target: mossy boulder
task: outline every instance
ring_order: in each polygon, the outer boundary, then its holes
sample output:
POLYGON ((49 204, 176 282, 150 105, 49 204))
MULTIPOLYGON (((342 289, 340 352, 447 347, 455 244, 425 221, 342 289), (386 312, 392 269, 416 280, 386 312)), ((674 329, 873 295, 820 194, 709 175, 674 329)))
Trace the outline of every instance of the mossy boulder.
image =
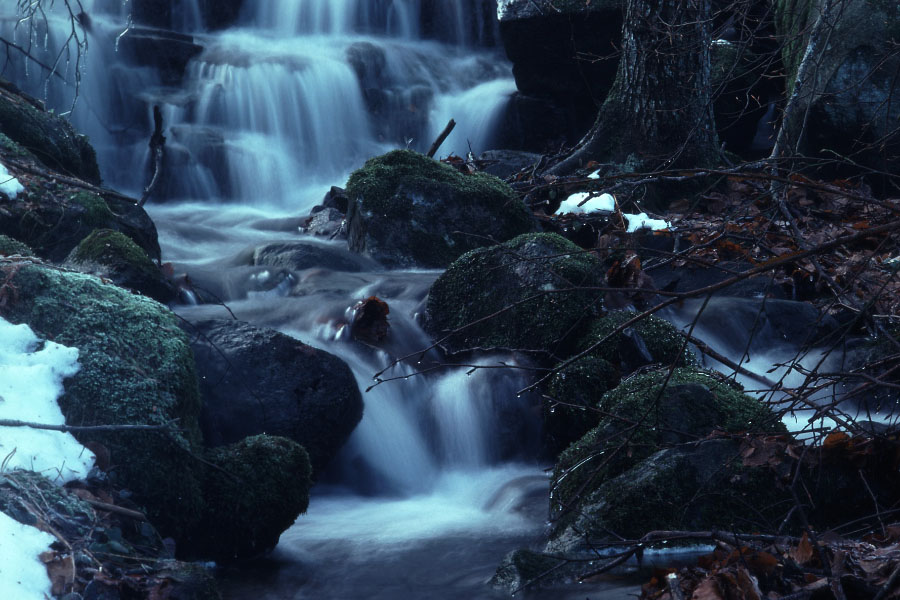
POLYGON ((30 256, 34 253, 28 245, 6 235, 0 234, 0 255, 4 255, 8 256, 15 255, 30 256))
POLYGON ((163 533, 178 538, 199 519, 205 508, 196 469, 200 464, 191 454, 199 448, 200 434, 197 419, 200 409, 200 398, 191 348, 186 335, 178 328, 176 316, 157 302, 102 282, 95 277, 22 262, 1 261, 0 272, 6 281, 3 292, 6 302, 0 306, 0 314, 13 323, 26 323, 39 335, 79 350, 81 370, 65 383, 65 392, 59 403, 68 423, 83 425, 122 424, 164 425, 177 418, 180 433, 164 434, 149 432, 101 432, 76 435, 81 442, 96 441, 109 448, 117 485, 131 489, 163 533))
POLYGON ((350 176, 346 188, 350 200, 347 218, 349 247, 353 251, 364 254, 390 267, 444 268, 461 255, 470 250, 506 240, 536 229, 533 217, 509 186, 495 177, 480 173, 465 175, 447 165, 412 151, 396 150, 368 161, 350 176))
POLYGON ((79 350, 80 372, 65 381, 65 391, 58 403, 69 424, 86 425, 175 425, 178 430, 82 432, 75 435, 83 443, 96 442, 108 449, 110 460, 109 478, 117 487, 128 489, 162 535, 175 537, 181 555, 227 558, 271 546, 278 535, 306 506, 305 497, 297 487, 308 488, 308 455, 292 442, 260 438, 232 448, 205 452, 198 423, 201 401, 194 360, 187 335, 179 327, 177 317, 163 305, 104 282, 93 276, 52 267, 21 258, 0 258, 0 315, 14 323, 26 323, 40 336, 79 350), (251 497, 262 504, 251 506, 249 494, 223 494, 230 484, 219 481, 222 476, 265 492, 251 497), (210 514, 229 517, 210 526, 210 514), (207 541, 214 534, 217 544, 207 541), (236 474, 225 473, 233 466, 236 474))
POLYGON ((253 557, 274 548, 280 536, 308 506, 311 483, 311 466, 306 451, 297 442, 276 436, 260 435, 246 438, 238 443, 209 450, 206 457, 216 468, 206 469, 203 484, 205 497, 216 500, 205 513, 198 529, 203 532, 202 541, 194 545, 193 551, 202 556, 215 556, 222 560, 253 557))
POLYGON ((563 450, 576 440, 580 438, 599 423, 599 414, 596 408, 598 402, 603 395, 617 385, 620 379, 620 371, 610 362, 597 356, 587 356, 558 371, 551 379, 545 392, 542 412, 545 438, 549 450, 554 454, 563 450))
POLYGON ((603 396, 597 406, 602 415, 597 426, 561 454, 555 468, 551 490, 551 509, 562 516, 561 523, 569 524, 566 514, 576 515, 579 507, 594 490, 665 447, 702 439, 715 430, 730 432, 784 432, 784 427, 771 410, 755 399, 743 394, 738 385, 703 371, 678 367, 670 375, 667 368, 631 377, 603 396))
POLYGON ((171 301, 175 296, 174 288, 168 283, 158 267, 151 261, 146 252, 121 232, 109 229, 97 229, 85 238, 81 242, 67 257, 66 264, 82 271, 106 278, 117 285, 142 293, 163 303, 171 301))
POLYGON ((98 185, 101 180, 95 152, 86 137, 77 133, 69 122, 41 108, 15 92, 7 85, 0 85, 0 132, 27 150, 49 168, 64 174, 73 176, 98 185))
POLYGON ((428 295, 426 328, 447 349, 457 351, 472 348, 510 348, 543 351, 563 356, 569 351, 579 326, 598 314, 602 293, 587 288, 602 285, 603 272, 597 257, 556 234, 525 234, 503 244, 471 251, 460 257, 435 281, 428 295))

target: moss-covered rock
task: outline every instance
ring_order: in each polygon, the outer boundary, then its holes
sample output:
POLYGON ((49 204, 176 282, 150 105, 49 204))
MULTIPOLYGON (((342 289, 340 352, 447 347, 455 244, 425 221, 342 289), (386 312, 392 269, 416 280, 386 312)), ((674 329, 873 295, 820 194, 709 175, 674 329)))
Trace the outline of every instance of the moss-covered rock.
POLYGON ((527 549, 520 549, 509 553, 500 564, 489 583, 493 587, 508 593, 514 593, 526 587, 557 582, 569 573, 565 568, 567 561, 527 549))
POLYGON ((28 101, 22 96, 12 92, 6 87, 0 85, 0 132, 35 156, 48 167, 61 173, 74 176, 97 185, 101 180, 95 152, 85 136, 77 134, 72 126, 65 120, 51 113, 40 109, 28 101))
POLYGON ((539 350, 564 356, 579 325, 599 312, 601 293, 587 289, 575 289, 602 285, 602 270, 597 258, 556 234, 525 234, 500 245, 471 251, 457 259, 433 284, 427 300, 427 330, 446 347, 455 351, 470 348, 500 347, 539 350))
POLYGON ((308 506, 311 483, 311 468, 307 452, 294 441, 275 436, 262 435, 243 439, 238 443, 209 450, 206 458, 219 469, 207 468, 203 486, 208 502, 208 509, 200 526, 204 538, 193 550, 204 556, 213 556, 223 560, 255 556, 273 548, 281 535, 308 506))
POLYGON ((200 400, 193 358, 187 336, 179 329, 175 315, 157 302, 102 282, 94 277, 21 262, 0 262, 5 301, 0 308, 0 314, 13 323, 26 323, 39 335, 79 349, 81 370, 66 382, 60 405, 69 424, 139 424, 164 425, 176 419, 181 432, 166 435, 149 432, 105 432, 78 434, 80 441, 97 441, 110 449, 117 484, 132 490, 163 534, 179 538, 198 521, 205 508, 196 469, 199 463, 191 454, 199 448, 200 435, 197 422, 200 400))
POLYGON ((560 455, 555 469, 551 491, 551 508, 559 514, 570 512, 596 489, 610 479, 618 476, 662 448, 703 438, 716 429, 728 432, 757 431, 784 432, 784 427, 769 408, 743 393, 735 383, 724 382, 712 374, 697 370, 678 368, 669 376, 669 369, 663 369, 631 377, 601 398, 598 407, 602 414, 598 425, 560 455))
POLYGON ((557 372, 551 379, 544 395, 543 410, 544 433, 548 449, 555 454, 561 451, 599 424, 599 414, 596 407, 603 394, 615 387, 620 379, 620 371, 607 360, 594 355, 583 358, 557 372))
POLYGON ((467 251, 497 242, 502 242, 523 233, 535 230, 536 226, 530 213, 508 185, 495 177, 480 173, 465 175, 447 165, 412 151, 396 150, 368 161, 350 176, 346 186, 350 202, 348 213, 348 242, 351 250, 367 255, 388 266, 442 268, 467 251))
POLYGON ((690 350, 685 347, 685 340, 671 323, 654 315, 644 318, 620 332, 613 334, 616 329, 637 315, 631 311, 612 311, 592 321, 584 335, 576 343, 576 352, 586 351, 599 344, 590 354, 610 362, 624 376, 643 366, 654 363, 666 365, 687 366, 695 364, 696 360, 690 350))
POLYGON ((28 245, 6 235, 0 234, 0 255, 4 255, 8 256, 15 255, 30 256, 34 253, 28 245))
POLYGON ((168 302, 174 298, 175 293, 171 285, 167 283, 160 270, 150 259, 144 250, 128 237, 120 232, 108 229, 97 229, 89 235, 71 252, 66 260, 67 264, 85 272, 107 278, 117 285, 142 293, 161 302, 168 302))

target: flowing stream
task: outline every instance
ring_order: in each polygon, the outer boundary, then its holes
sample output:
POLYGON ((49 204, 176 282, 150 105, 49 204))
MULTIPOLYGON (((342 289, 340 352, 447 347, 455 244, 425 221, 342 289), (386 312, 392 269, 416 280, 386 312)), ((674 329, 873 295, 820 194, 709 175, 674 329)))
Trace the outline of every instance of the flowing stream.
MULTIPOLYGON (((49 12, 49 27, 39 23, 33 34, 13 17, 11 2, 0 8, 0 33, 58 59, 58 76, 18 62, 4 75, 61 112, 72 109, 75 75, 81 76, 72 122, 92 139, 107 185, 138 196, 147 179, 153 105, 161 106, 167 139, 166 178, 148 208, 158 227, 164 259, 223 300, 238 318, 282 331, 341 356, 352 368, 362 390, 395 357, 429 345, 414 317, 438 271, 388 271, 349 255, 345 244, 303 238, 296 225, 333 185, 343 185, 349 173, 370 157, 401 146, 425 151, 451 117, 459 123, 439 154, 486 151, 514 86, 509 65, 495 44, 497 27, 492 0, 246 0, 237 26, 222 32, 207 33, 196 0, 183 0, 174 12, 172 27, 192 36, 204 50, 189 62, 180 85, 167 84, 155 66, 137 67, 130 61, 125 26, 130 8, 117 0, 81 0, 92 23, 86 60, 79 66, 64 49, 69 25, 63 13, 49 12), (266 243, 303 240, 321 244, 326 251, 363 265, 359 273, 319 268, 298 271, 246 266, 247 250, 266 243), (341 326, 355 302, 375 294, 391 306, 392 342, 383 350, 373 350, 348 340, 341 326)), ((526 380, 517 370, 487 370, 469 374, 459 369, 382 384, 364 394, 365 416, 338 458, 314 490, 309 511, 284 535, 272 556, 223 574, 224 594, 229 600, 379 598, 500 598, 485 584, 506 552, 538 541, 546 519, 547 476, 538 460, 538 416, 529 399, 516 397, 526 380)), ((635 590, 635 581, 613 581, 525 595, 530 598, 624 598, 635 590)), ((230 317, 223 306, 185 303, 174 308, 187 319, 230 317)), ((388 375, 411 375, 414 366, 404 365, 388 375)), ((482 361, 511 360, 507 357, 482 357, 482 361)))

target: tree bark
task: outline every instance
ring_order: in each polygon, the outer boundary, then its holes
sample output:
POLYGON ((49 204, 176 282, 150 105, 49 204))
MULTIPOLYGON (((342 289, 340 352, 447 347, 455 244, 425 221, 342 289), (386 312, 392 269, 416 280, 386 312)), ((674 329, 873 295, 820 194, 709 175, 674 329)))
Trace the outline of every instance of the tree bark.
POLYGON ((592 128, 579 143, 571 155, 550 171, 556 174, 567 174, 592 161, 634 164, 644 169, 668 168, 682 166, 711 166, 720 156, 712 109, 710 59, 712 13, 710 0, 628 0, 626 4, 621 57, 615 82, 592 128))

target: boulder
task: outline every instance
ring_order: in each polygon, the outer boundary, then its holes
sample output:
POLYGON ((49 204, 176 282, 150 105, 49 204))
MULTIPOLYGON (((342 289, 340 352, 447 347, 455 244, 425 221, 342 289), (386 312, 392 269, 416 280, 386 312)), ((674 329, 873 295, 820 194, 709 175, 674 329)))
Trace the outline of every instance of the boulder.
POLYGON ((535 167, 542 155, 536 153, 507 150, 488 150, 480 155, 479 160, 489 162, 484 168, 482 172, 504 179, 514 174, 527 167, 535 167))
POLYGON ((47 167, 60 173, 80 178, 91 183, 100 184, 101 178, 94 150, 85 136, 77 134, 69 122, 41 108, 39 104, 18 93, 12 85, 0 79, 0 132, 41 161, 47 167))
POLYGON ((192 345, 197 362, 204 402, 200 423, 207 445, 216 446, 237 442, 249 436, 265 433, 291 438, 306 448, 315 473, 319 473, 344 444, 362 416, 363 404, 353 373, 341 359, 274 330, 258 328, 244 322, 227 320, 208 320, 195 323, 189 328, 194 334, 192 345))
POLYGON ((164 277, 159 267, 150 260, 145 251, 124 234, 110 229, 97 229, 83 240, 69 255, 66 260, 66 265, 87 273, 108 279, 117 285, 143 294, 163 303, 167 303, 175 298, 175 289, 164 277))
POLYGON ((494 177, 480 173, 465 175, 449 166, 412 151, 396 150, 368 161, 350 176, 346 188, 350 201, 347 219, 349 248, 391 267, 443 268, 467 251, 513 238, 517 235, 535 230, 536 226, 530 213, 508 185, 494 177))
POLYGON ((25 244, 5 235, 0 234, 0 255, 9 256, 15 255, 26 256, 33 256, 33 250, 25 244))
POLYGON ((551 510, 558 516, 556 536, 567 537, 566 528, 575 530, 588 524, 582 520, 582 509, 590 503, 594 493, 604 485, 636 466, 643 460, 666 447, 702 439, 715 430, 730 432, 784 432, 785 428, 771 410, 755 399, 745 395, 737 384, 719 379, 716 375, 690 368, 676 368, 669 378, 669 368, 633 376, 602 396, 596 406, 600 413, 599 424, 561 454, 556 465, 551 486, 551 510))
POLYGON ((80 425, 143 425, 170 426, 175 422, 178 428, 169 432, 113 430, 75 433, 81 443, 102 444, 110 459, 109 478, 118 488, 127 488, 162 535, 175 538, 181 555, 224 559, 271 547, 278 538, 272 531, 293 520, 306 506, 306 499, 296 486, 308 489, 309 479, 304 477, 305 454, 290 441, 260 440, 263 450, 248 447, 212 453, 207 459, 202 445, 199 418, 201 402, 194 361, 187 335, 179 329, 177 317, 163 305, 85 274, 63 270, 26 259, 0 258, 0 316, 14 323, 27 323, 36 334, 79 350, 80 371, 65 381, 65 391, 59 402, 68 423, 80 425), (220 495, 220 477, 235 479, 209 464, 218 461, 227 468, 238 464, 245 453, 256 474, 245 478, 260 489, 289 489, 283 504, 270 513, 271 497, 254 497, 267 506, 252 506, 241 498, 242 511, 234 511, 235 496, 220 495), (203 520, 212 514, 229 514, 230 518, 216 523, 218 544, 209 543, 209 523, 203 520), (265 515, 272 515, 272 525, 259 525, 265 515))
POLYGON ((534 350, 563 355, 570 349, 579 326, 598 314, 602 293, 574 288, 602 286, 603 275, 599 259, 556 234, 525 234, 503 244, 471 251, 457 259, 434 283, 428 295, 426 329, 446 350, 457 351, 473 348, 502 348, 534 350))
POLYGON ((203 516, 199 528, 204 534, 193 550, 200 556, 217 556, 222 560, 254 557, 274 548, 280 536, 308 506, 311 470, 309 458, 303 447, 290 439, 265 434, 244 438, 235 444, 214 448, 206 453, 207 458, 216 468, 206 469, 202 487, 206 496, 217 500, 203 516))
MULTIPOLYGON (((265 266, 278 267, 297 271, 313 268, 321 268, 347 272, 360 272, 367 261, 355 255, 348 255, 346 251, 336 247, 314 242, 281 242, 267 244, 253 249, 252 264, 256 266, 265 266)), ((320 211, 315 214, 321 214, 326 211, 320 211)))

